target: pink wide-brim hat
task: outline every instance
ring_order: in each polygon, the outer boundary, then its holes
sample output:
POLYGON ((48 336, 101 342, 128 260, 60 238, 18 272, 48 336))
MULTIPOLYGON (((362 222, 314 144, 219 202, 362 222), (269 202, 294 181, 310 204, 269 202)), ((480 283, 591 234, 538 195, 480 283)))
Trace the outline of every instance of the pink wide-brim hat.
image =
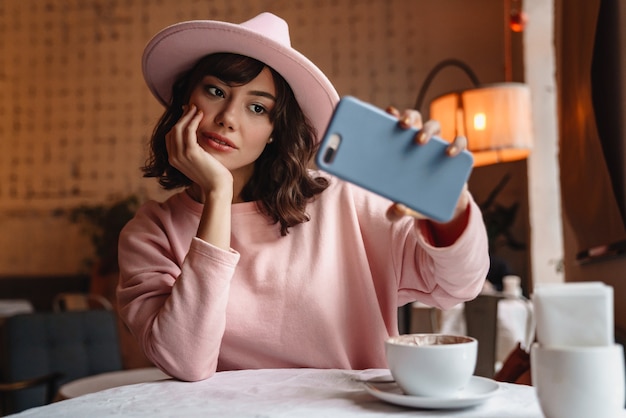
POLYGON ((265 12, 241 24, 207 20, 187 21, 170 26, 157 33, 149 42, 144 51, 142 62, 144 79, 155 97, 164 105, 168 105, 171 99, 172 87, 178 76, 191 69, 202 57, 212 53, 227 52, 248 56, 261 61, 275 70, 288 82, 301 108, 317 131, 317 141, 325 131, 339 97, 334 87, 322 71, 306 57, 291 47, 288 24, 278 16, 265 12))

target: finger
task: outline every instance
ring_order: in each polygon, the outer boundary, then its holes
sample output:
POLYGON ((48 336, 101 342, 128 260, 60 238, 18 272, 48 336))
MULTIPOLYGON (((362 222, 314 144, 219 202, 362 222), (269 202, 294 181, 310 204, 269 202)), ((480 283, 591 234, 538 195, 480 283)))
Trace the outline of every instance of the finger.
POLYGON ((424 128, 423 126, 422 130, 427 132, 430 136, 440 135, 441 133, 441 126, 438 120, 429 120, 424 123, 424 128))
POLYGON ((172 128, 165 136, 165 143, 167 152, 169 156, 172 156, 176 151, 176 131, 173 126, 172 128))
POLYGON ((386 109, 387 113, 388 113, 396 117, 399 117, 400 115, 400 113, 398 109, 392 106, 388 106, 386 109))
POLYGON ((386 213, 387 219, 393 222, 405 216, 409 216, 413 217, 417 219, 426 219, 426 217, 418 212, 411 209, 402 204, 398 203, 393 203, 388 209, 386 213))
POLYGON ((183 105, 183 114, 173 127, 165 136, 166 142, 166 147, 170 160, 178 158, 177 154, 185 149, 185 131, 188 127, 190 122, 197 114, 197 109, 195 105, 187 106, 189 105, 183 105))
POLYGON ((414 128, 420 129, 423 127, 423 123, 421 113, 416 110, 412 109, 406 109, 400 114, 399 119, 399 123, 401 127, 405 129, 414 128))
POLYGON ((386 213, 386 217, 388 220, 393 222, 398 220, 404 216, 404 215, 403 211, 399 209, 397 204, 393 204, 387 209, 386 213))
POLYGON ((457 155, 463 151, 467 149, 467 138, 464 136, 456 136, 454 140, 448 147, 446 150, 446 152, 449 156, 453 157, 457 155))
POLYGON ((192 146, 197 143, 197 131, 200 123, 203 117, 203 113, 201 110, 197 109, 187 124, 185 128, 185 132, 184 139, 187 146, 192 146))
POLYGON ((191 119, 196 112, 197 111, 197 107, 196 106, 192 104, 193 105, 184 105, 183 108, 183 113, 180 118, 177 122, 177 126, 178 124, 185 125, 191 119))
POLYGON ((197 107, 194 105, 187 106, 186 104, 183 108, 183 113, 179 120, 176 123, 172 129, 172 130, 179 134, 177 135, 182 135, 184 131, 188 125, 191 119, 196 115, 197 111, 197 107))
POLYGON ((432 137, 440 134, 441 130, 440 123, 435 120, 428 120, 424 125, 422 129, 416 134, 415 138, 415 142, 419 144, 423 144, 427 143, 430 139, 432 137))

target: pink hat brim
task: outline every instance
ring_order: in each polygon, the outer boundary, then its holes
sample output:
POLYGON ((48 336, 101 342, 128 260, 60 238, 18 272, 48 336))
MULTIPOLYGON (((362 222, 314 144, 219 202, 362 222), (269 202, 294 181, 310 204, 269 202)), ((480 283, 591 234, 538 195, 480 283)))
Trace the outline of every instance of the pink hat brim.
MULTIPOLYGON (((278 72, 289 83, 300 106, 317 131, 317 141, 325 131, 339 98, 333 85, 319 68, 303 55, 294 49, 248 28, 235 24, 217 21, 199 20, 180 23, 167 27, 154 36, 145 48, 142 61, 143 75, 148 86, 154 95, 162 104, 167 105, 171 98, 171 88, 178 76, 192 68, 199 59, 209 54, 220 52, 228 52, 248 56, 263 62, 278 72)), ((263 13, 273 18, 280 19, 268 13, 263 13)))

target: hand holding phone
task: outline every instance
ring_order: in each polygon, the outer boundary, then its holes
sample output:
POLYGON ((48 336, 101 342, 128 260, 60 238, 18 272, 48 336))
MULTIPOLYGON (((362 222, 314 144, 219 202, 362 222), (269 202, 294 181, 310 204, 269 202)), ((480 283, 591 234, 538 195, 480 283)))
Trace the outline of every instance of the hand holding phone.
POLYGON ((451 158, 446 151, 449 143, 435 136, 425 144, 416 144, 414 139, 419 129, 413 128, 405 129, 399 126, 398 119, 376 107, 350 96, 345 96, 339 102, 323 138, 315 160, 319 168, 329 173, 408 207, 438 222, 447 222, 452 218, 459 196, 471 172, 473 161, 472 155, 466 150, 451 158))

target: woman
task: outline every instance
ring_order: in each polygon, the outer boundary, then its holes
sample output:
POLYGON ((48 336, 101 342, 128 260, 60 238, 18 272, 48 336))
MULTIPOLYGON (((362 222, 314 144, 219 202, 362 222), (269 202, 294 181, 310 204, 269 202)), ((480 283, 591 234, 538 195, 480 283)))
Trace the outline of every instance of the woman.
MULTIPOLYGON (((307 167, 339 98, 333 86, 313 63, 290 47, 287 23, 266 12, 240 25, 213 21, 184 22, 165 29, 155 36, 144 51, 143 64, 146 83, 167 109, 153 132, 151 157, 144 168, 145 176, 158 178, 164 189, 184 189, 163 203, 147 202, 125 228, 120 236, 118 301, 120 313, 151 361, 168 374, 187 381, 203 380, 219 370, 296 367, 356 369, 386 367, 383 340, 397 333, 397 307, 416 300, 444 308, 474 297, 481 290, 488 268, 487 238, 479 210, 466 189, 460 197, 453 219, 445 225, 407 215, 403 207, 307 167)), ((392 110, 402 127, 422 126, 418 112, 392 110)), ((432 122, 421 129, 417 142, 426 142, 438 127, 432 122)), ((450 147, 451 158, 465 146, 457 142, 450 147)))

